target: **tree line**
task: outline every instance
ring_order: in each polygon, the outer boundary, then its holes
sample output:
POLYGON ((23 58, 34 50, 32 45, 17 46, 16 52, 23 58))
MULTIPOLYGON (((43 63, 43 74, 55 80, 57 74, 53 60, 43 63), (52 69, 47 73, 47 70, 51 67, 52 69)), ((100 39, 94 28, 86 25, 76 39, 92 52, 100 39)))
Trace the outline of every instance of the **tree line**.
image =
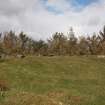
POLYGON ((51 56, 58 55, 56 56, 65 55, 71 55, 69 56, 76 55, 105 55, 105 25, 103 29, 103 30, 98 33, 99 34, 94 33, 93 35, 88 36, 84 36, 76 37, 75 33, 74 33, 72 28, 70 28, 68 35, 63 35, 65 34, 61 32, 57 32, 53 34, 51 38, 50 37, 47 41, 41 40, 34 40, 34 39, 29 37, 23 32, 19 33, 18 36, 15 32, 11 31, 2 33, 0 33, 0 55, 4 54, 9 55, 14 55, 14 56, 19 54, 26 55, 36 55, 51 56))

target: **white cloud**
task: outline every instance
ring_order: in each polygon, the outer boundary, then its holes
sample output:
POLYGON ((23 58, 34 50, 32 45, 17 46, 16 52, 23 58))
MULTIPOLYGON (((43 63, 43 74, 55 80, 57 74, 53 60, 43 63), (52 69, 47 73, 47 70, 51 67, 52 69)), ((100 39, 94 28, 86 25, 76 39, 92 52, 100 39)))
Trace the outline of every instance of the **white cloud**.
POLYGON ((46 4, 49 5, 53 5, 57 7, 62 11, 63 11, 63 14, 58 14, 58 15, 48 11, 45 7, 40 1, 41 0, 0 0, 0 31, 6 31, 12 29, 16 31, 22 31, 20 30, 30 33, 28 34, 36 39, 40 39, 40 38, 44 39, 48 38, 52 34, 57 31, 65 32, 65 34, 68 30, 70 26, 73 26, 76 34, 81 35, 85 33, 89 33, 88 34, 95 32, 98 32, 103 25, 105 25, 105 12, 104 14, 105 8, 105 0, 100 0, 99 2, 89 5, 85 8, 80 11, 76 11, 72 5, 67 3, 65 0, 48 0, 50 1, 46 4))

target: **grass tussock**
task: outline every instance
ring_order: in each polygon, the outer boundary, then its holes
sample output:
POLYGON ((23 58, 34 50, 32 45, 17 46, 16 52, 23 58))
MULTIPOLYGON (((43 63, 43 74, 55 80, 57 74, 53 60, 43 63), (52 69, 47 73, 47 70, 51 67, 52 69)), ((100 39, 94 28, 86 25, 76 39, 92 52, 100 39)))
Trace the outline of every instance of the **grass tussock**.
POLYGON ((0 91, 8 91, 10 89, 9 85, 6 80, 0 80, 0 91))

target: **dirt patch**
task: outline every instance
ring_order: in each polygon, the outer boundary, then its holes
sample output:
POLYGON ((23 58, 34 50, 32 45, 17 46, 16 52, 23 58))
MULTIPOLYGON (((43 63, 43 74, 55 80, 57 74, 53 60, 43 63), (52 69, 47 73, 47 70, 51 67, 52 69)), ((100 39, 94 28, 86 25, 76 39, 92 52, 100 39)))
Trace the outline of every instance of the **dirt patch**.
POLYGON ((14 96, 10 97, 7 99, 5 101, 4 105, 64 105, 62 102, 54 100, 53 98, 49 98, 48 96, 42 95, 37 95, 25 92, 21 92, 23 93, 19 93, 14 96))

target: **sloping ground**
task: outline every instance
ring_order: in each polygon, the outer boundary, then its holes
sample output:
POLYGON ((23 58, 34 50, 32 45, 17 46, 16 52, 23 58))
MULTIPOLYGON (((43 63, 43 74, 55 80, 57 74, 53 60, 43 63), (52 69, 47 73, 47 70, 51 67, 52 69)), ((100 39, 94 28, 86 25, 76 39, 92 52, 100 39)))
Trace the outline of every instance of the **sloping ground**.
POLYGON ((37 57, 31 56, 33 57, 27 57, 23 59, 12 59, 0 62, 0 80, 2 80, 6 81, 8 86, 10 89, 4 93, 3 92, 3 96, 0 96, 0 101, 1 105, 105 105, 105 59, 100 59, 96 57, 75 57, 77 56, 71 57, 37 57))

